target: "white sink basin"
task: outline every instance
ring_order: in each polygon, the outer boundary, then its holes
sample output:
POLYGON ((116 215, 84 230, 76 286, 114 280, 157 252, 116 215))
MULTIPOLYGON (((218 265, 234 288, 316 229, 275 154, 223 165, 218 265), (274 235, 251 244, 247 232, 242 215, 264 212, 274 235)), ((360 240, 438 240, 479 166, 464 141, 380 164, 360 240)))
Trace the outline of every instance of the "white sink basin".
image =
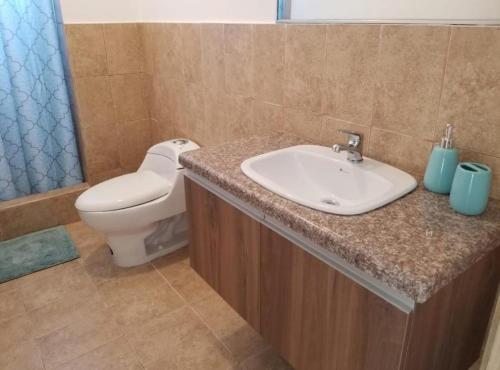
POLYGON ((326 147, 310 145, 300 145, 271 152, 250 158, 241 164, 241 168, 244 174, 265 188, 283 197, 305 206, 326 212, 343 215, 354 215, 370 211, 385 205, 401 197, 416 188, 417 182, 411 175, 391 166, 366 157, 359 163, 354 163, 347 161, 345 152, 337 153, 326 147))

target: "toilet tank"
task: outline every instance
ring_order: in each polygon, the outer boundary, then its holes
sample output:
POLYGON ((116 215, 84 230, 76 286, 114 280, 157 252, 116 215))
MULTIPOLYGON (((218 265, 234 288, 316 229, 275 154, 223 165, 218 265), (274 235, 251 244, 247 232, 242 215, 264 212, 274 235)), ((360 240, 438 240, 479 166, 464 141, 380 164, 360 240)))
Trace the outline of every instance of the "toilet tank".
POLYGON ((160 143, 153 146, 149 149, 138 171, 138 172, 148 170, 152 171, 167 179, 172 183, 174 183, 177 172, 183 168, 178 160, 181 153, 200 148, 197 144, 190 140, 181 138, 177 138, 160 143))

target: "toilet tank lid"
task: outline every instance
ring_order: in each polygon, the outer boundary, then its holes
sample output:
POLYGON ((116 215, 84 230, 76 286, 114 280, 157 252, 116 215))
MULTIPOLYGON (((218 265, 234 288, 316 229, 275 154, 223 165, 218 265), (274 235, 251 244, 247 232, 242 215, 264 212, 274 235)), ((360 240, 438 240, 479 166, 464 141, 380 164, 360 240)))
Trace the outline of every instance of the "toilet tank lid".
POLYGON ((188 139, 180 138, 176 138, 157 144, 153 146, 148 150, 148 154, 154 154, 163 156, 168 158, 176 163, 176 168, 182 168, 178 161, 179 155, 184 152, 194 150, 199 148, 198 144, 188 139))
POLYGON ((96 185, 92 187, 80 195, 76 201, 75 206, 78 210, 86 212, 101 212, 119 210, 135 206, 149 202, 168 194, 171 189, 171 185, 166 179, 151 171, 141 171, 116 177, 96 185))

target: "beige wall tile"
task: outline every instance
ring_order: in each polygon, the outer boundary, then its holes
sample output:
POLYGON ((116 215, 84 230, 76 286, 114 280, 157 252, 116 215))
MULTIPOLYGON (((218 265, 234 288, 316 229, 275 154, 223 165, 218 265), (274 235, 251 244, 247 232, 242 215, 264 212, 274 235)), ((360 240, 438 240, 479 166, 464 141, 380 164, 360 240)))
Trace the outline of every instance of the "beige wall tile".
POLYGON ((182 42, 180 28, 180 24, 170 23, 164 23, 159 36, 158 34, 157 48, 155 52, 155 73, 160 73, 170 79, 174 79, 183 80, 183 67, 182 42))
POLYGON ((135 24, 104 24, 104 33, 108 65, 108 70, 110 74, 138 73, 144 71, 143 49, 139 25, 135 24))
POLYGON ((312 143, 319 143, 321 139, 322 119, 321 115, 308 112, 303 112, 287 108, 284 109, 284 131, 289 134, 302 137, 312 141, 312 143))
POLYGON ((373 158, 395 166, 411 173, 417 176, 423 176, 432 147, 432 142, 426 140, 389 131, 371 128, 370 143, 368 155, 373 158))
POLYGON ((151 120, 152 128, 152 140, 153 144, 161 142, 170 139, 174 137, 174 128, 170 121, 163 121, 151 120))
POLYGON ((225 100, 225 121, 224 137, 227 141, 241 138, 247 136, 253 132, 252 126, 253 122, 253 109, 254 99, 252 98, 233 95, 226 95, 225 100))
POLYGON ((284 66, 285 56, 285 26, 281 25, 254 25, 253 30, 253 89, 256 98, 266 102, 281 104, 283 103, 284 66))
POLYGON ((75 80, 74 86, 81 131, 85 131, 89 123, 95 125, 116 122, 116 118, 109 77, 105 76, 98 76, 96 77, 79 78, 75 80))
POLYGON ((285 59, 285 85, 284 83, 285 103, 286 107, 314 112, 321 112, 321 87, 325 69, 326 53, 325 43, 326 39, 326 27, 317 25, 286 25, 286 32, 285 59))
POLYGON ((327 29, 326 45, 327 49, 326 72, 323 91, 323 111, 336 118, 360 124, 366 125, 371 123, 373 103, 374 87, 378 53, 380 26, 358 25, 329 25, 327 29))
POLYGON ((202 84, 186 83, 185 88, 180 92, 184 93, 181 97, 180 107, 181 111, 178 123, 175 128, 180 134, 197 142, 205 139, 206 128, 205 125, 205 99, 202 84))
POLYGON ((104 75, 107 74, 107 66, 106 53, 102 25, 98 24, 80 25, 65 25, 65 31, 72 73, 74 77, 83 77, 104 75))
POLYGON ((186 82, 191 83, 202 83, 202 66, 201 43, 201 24, 189 24, 185 23, 180 25, 182 48, 182 58, 183 75, 186 82))
POLYGON ((449 27, 433 26, 382 26, 382 31, 373 121, 373 126, 398 132, 426 139, 433 139, 437 119, 438 109, 450 31, 449 27))
POLYGON ((89 182, 94 183, 95 179, 99 174, 111 171, 120 168, 119 155, 119 147, 118 132, 114 121, 113 122, 98 124, 88 123, 90 124, 81 123, 86 125, 83 131, 82 139, 83 143, 86 173, 86 177, 89 182))
POLYGON ((244 24, 226 24, 224 27, 224 47, 225 69, 225 91, 229 94, 237 94, 245 96, 253 96, 253 83, 252 79, 253 75, 253 52, 252 25, 244 24))
POLYGON ((59 195, 54 197, 50 203, 50 207, 56 218, 59 225, 63 225, 79 221, 80 218, 76 209, 75 204, 76 200, 80 194, 88 188, 87 183, 86 186, 82 186, 81 188, 70 193, 64 194, 59 195))
POLYGON ((223 91, 225 87, 224 46, 224 26, 221 24, 202 24, 201 29, 202 66, 202 75, 204 88, 223 91))
POLYGON ((113 169, 93 172, 87 177, 87 181, 91 186, 100 183, 104 181, 121 175, 125 173, 124 172, 121 167, 118 167, 113 169))
POLYGON ((284 126, 284 111, 281 105, 274 104, 256 100, 253 105, 253 121, 252 130, 255 135, 263 135, 271 133, 273 131, 282 131, 284 126))
POLYGON ((500 64, 498 59, 500 54, 500 27, 458 27, 453 28, 439 119, 440 128, 444 128, 445 124, 451 122, 457 126, 455 143, 459 146, 483 153, 500 157, 500 64))
POLYGON ((226 135, 225 129, 226 125, 226 117, 225 113, 226 107, 225 95, 223 91, 213 89, 205 89, 204 93, 205 101, 205 114, 206 136, 206 140, 201 144, 215 144, 224 142, 226 135))
POLYGON ((154 63, 155 59, 156 47, 155 43, 157 30, 160 25, 153 23, 143 23, 139 25, 139 29, 143 50, 144 68, 144 72, 149 75, 152 75, 154 72, 154 63))
POLYGON ((360 150, 363 154, 367 153, 369 147, 370 133, 370 127, 359 125, 329 117, 323 117, 320 139, 322 144, 326 146, 331 146, 338 143, 342 144, 347 143, 347 136, 344 134, 339 132, 339 130, 347 130, 357 132, 362 135, 360 150))
POLYGON ((143 119, 145 120, 129 121, 123 121, 118 124, 119 146, 118 150, 120 159, 120 166, 124 172, 135 172, 137 170, 144 159, 147 151, 152 146, 151 127, 151 123, 149 119, 143 119))
POLYGON ((118 121, 129 121, 147 119, 149 118, 147 95, 148 82, 146 78, 145 74, 128 74, 126 75, 115 75, 110 77, 110 82, 113 101, 116 109, 116 113, 118 121))
POLYGON ((52 211, 50 207, 51 200, 49 199, 39 201, 30 203, 25 206, 18 206, 5 209, 0 212, 0 223, 3 229, 3 233, 2 237, 6 240, 32 232, 56 226, 59 224, 56 216, 52 211))
POLYGON ((167 122, 173 126, 178 122, 180 113, 180 98, 184 93, 185 84, 180 80, 176 79, 172 79, 167 75, 160 74, 154 76, 152 80, 151 103, 151 117, 160 122, 167 122))

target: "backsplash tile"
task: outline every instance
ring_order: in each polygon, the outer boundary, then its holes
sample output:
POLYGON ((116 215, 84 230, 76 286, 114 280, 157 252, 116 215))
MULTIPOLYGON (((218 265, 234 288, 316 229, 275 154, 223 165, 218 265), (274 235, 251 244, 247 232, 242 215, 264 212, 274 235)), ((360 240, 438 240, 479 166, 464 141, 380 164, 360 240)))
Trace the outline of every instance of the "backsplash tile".
MULTIPOLYGON (((457 123, 457 145, 464 150, 463 158, 475 158, 497 168, 500 154, 497 144, 500 140, 500 111, 497 103, 500 99, 500 68, 495 60, 500 50, 500 27, 465 27, 409 25, 282 25, 168 24, 154 23, 129 28, 120 38, 135 28, 131 43, 138 38, 142 44, 134 49, 143 50, 142 61, 136 64, 143 68, 146 94, 141 101, 141 93, 120 91, 119 85, 135 90, 140 84, 123 82, 143 75, 128 68, 125 76, 119 77, 112 71, 103 74, 110 79, 115 117, 115 130, 126 136, 124 128, 136 122, 151 135, 151 144, 177 135, 189 137, 203 145, 219 143, 244 136, 282 130, 328 146, 346 139, 336 131, 342 127, 364 133, 364 154, 387 162, 422 177, 434 141, 438 139, 445 124, 450 121, 457 123), (133 117, 125 125, 121 121, 126 117, 133 117), (148 103, 148 109, 143 109, 144 100, 148 103)), ((137 153, 129 158, 118 150, 118 167, 97 166, 95 175, 133 168, 131 163, 138 162, 137 153)), ((105 110, 84 108, 84 114, 106 117, 105 110)), ((496 173, 492 196, 499 198, 500 179, 496 173)), ((91 123, 82 122, 82 131, 95 130, 91 123)), ((73 67, 90 74, 98 69, 90 67, 73 67)), ((88 26, 72 25, 67 32, 83 32, 77 29, 88 26)), ((98 25, 87 31, 90 40, 98 25)), ((96 51, 90 51, 87 55, 101 55, 96 51)), ((124 142, 134 141, 131 134, 124 142)), ((101 25, 105 31, 110 25, 101 25)))
POLYGON ((225 69, 224 46, 224 25, 220 24, 201 24, 201 31, 202 68, 202 75, 204 88, 224 91, 225 87, 225 69))
POLYGON ((141 37, 139 30, 139 25, 135 24, 104 24, 104 35, 106 48, 107 52, 108 70, 110 74, 140 73, 144 71, 144 54, 141 37))
POLYGON ((225 72, 225 89, 226 93, 247 96, 253 96, 253 49, 252 26, 241 24, 228 24, 224 26, 224 50, 225 72))
POLYGON ((107 63, 105 45, 104 41, 103 26, 98 23, 93 25, 70 25, 66 26, 66 33, 68 52, 70 56, 70 62, 72 71, 74 77, 89 76, 101 76, 107 74, 107 63))
POLYGON ((381 26, 361 25, 327 26, 326 51, 326 67, 323 91, 323 112, 343 120, 370 125, 372 116, 375 75, 377 64, 380 30, 381 26))
POLYGON ((437 116, 448 47, 450 28, 438 26, 382 26, 375 98, 373 126, 425 139, 432 139, 434 135, 434 129, 437 122, 437 116))
POLYGON ((319 113, 321 110, 321 95, 322 79, 324 75, 326 56, 326 26, 318 25, 287 25, 286 30, 285 53, 285 79, 284 83, 285 101, 285 106, 291 108, 305 110, 319 113))
POLYGON ((452 39, 444 82, 443 95, 439 116, 440 128, 444 128, 445 122, 452 122, 456 124, 456 144, 460 147, 490 155, 500 157, 500 27, 483 27, 479 28, 463 27, 453 28, 452 39))
POLYGON ((256 98, 266 102, 278 104, 283 104, 283 99, 284 66, 285 58, 285 26, 279 25, 253 25, 253 90, 256 98))

